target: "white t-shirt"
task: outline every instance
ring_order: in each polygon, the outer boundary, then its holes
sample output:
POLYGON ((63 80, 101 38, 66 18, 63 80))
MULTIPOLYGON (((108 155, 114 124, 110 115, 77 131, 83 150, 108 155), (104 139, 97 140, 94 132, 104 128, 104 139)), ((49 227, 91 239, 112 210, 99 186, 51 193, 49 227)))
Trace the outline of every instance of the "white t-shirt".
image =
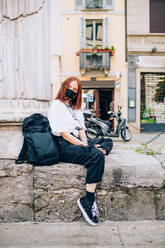
POLYGON ((77 137, 78 137, 78 130, 75 128, 84 128, 85 130, 84 118, 83 114, 81 110, 74 110, 67 106, 62 102, 59 100, 54 100, 51 104, 50 108, 48 112, 48 116, 47 116, 50 123, 51 128, 54 135, 58 136, 62 135, 59 133, 63 132, 67 132, 72 133, 77 137))

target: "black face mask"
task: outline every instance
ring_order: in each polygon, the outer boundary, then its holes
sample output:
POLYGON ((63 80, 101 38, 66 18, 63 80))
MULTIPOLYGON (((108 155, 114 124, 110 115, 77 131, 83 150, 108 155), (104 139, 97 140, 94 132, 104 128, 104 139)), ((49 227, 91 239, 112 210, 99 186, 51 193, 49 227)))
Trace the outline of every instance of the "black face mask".
POLYGON ((70 89, 67 89, 66 92, 65 96, 69 98, 71 100, 72 100, 76 97, 77 93, 76 93, 70 89))

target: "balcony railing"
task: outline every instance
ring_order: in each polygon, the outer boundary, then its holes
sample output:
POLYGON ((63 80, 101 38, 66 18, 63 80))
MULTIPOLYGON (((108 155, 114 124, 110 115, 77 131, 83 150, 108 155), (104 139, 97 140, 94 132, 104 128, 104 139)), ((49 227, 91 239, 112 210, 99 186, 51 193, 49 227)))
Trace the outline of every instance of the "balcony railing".
POLYGON ((87 70, 110 70, 110 53, 108 52, 97 52, 97 54, 93 54, 93 52, 81 52, 80 50, 80 69, 87 70))

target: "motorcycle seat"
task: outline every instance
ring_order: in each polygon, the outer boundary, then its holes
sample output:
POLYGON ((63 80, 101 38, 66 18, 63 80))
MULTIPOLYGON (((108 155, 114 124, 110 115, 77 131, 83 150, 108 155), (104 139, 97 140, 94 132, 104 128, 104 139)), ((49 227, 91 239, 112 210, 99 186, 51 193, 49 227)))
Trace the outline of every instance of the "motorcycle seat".
POLYGON ((102 122, 106 124, 107 126, 111 127, 112 125, 110 121, 108 120, 103 120, 99 118, 96 118, 97 120, 102 122))

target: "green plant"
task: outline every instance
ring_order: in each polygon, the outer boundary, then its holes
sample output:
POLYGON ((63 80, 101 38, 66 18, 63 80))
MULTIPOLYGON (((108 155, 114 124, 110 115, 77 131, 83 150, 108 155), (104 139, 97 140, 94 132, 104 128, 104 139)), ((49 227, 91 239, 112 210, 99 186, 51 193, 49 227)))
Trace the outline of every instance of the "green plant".
POLYGON ((143 147, 139 147, 135 149, 136 153, 141 154, 149 155, 153 156, 157 155, 161 155, 161 152, 154 151, 153 149, 149 148, 148 148, 147 144, 143 143, 141 143, 141 146, 143 147))
POLYGON ((139 147, 135 149, 136 153, 139 154, 145 154, 144 150, 141 148, 139 147))
POLYGON ((92 49, 98 49, 100 48, 96 45, 92 47, 94 48, 92 49))
POLYGON ((114 52, 115 48, 113 45, 112 45, 110 49, 111 50, 113 50, 114 52))
POLYGON ((161 186, 162 189, 165 190, 165 179, 164 179, 161 186))

